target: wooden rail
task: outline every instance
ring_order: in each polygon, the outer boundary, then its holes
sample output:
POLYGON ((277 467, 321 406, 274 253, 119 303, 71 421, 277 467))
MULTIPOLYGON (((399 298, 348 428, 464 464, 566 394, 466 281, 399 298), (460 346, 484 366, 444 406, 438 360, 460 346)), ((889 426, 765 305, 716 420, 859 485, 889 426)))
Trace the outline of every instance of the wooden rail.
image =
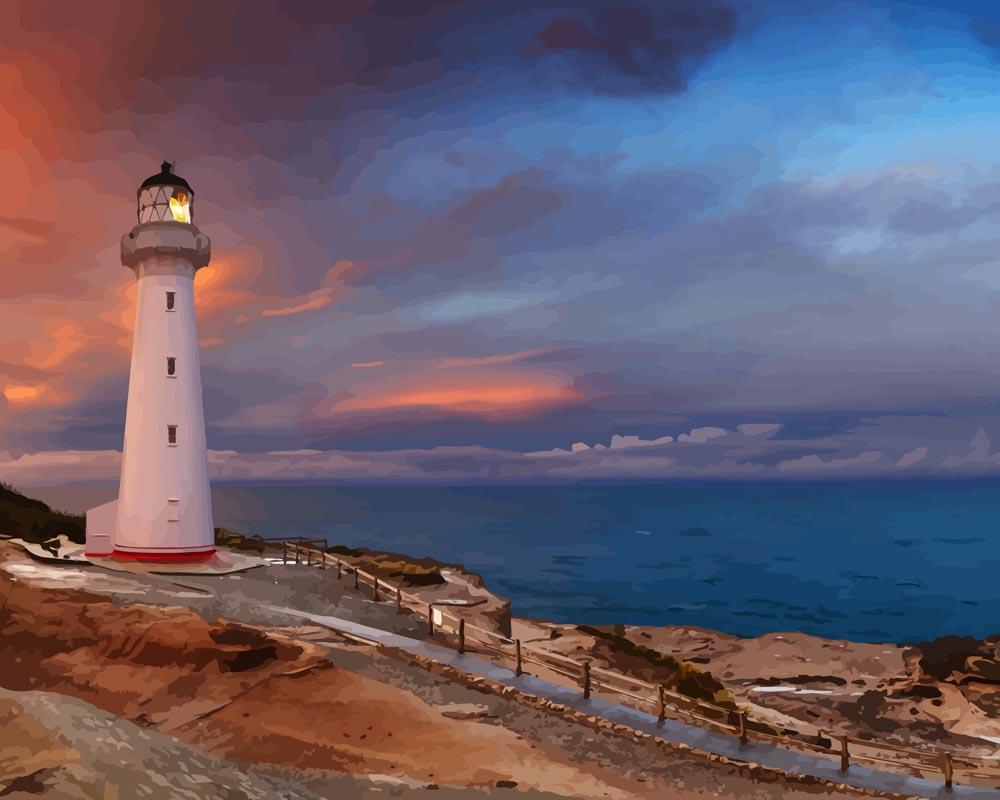
POLYGON ((282 548, 283 563, 322 567, 335 564, 337 579, 350 575, 357 590, 367 592, 374 602, 384 598, 394 602, 398 614, 406 610, 427 621, 429 634, 455 637, 459 652, 478 652, 513 665, 516 675, 523 675, 525 665, 530 663, 577 683, 586 698, 595 693, 621 698, 628 704, 664 720, 671 713, 693 724, 733 735, 744 745, 755 740, 839 761, 841 773, 848 773, 852 764, 863 763, 926 778, 939 777, 948 789, 961 777, 980 786, 1000 789, 1000 758, 955 757, 951 752, 934 749, 917 749, 834 734, 821 729, 803 730, 784 728, 780 734, 766 730, 766 725, 750 723, 748 711, 722 706, 675 692, 660 684, 655 684, 514 639, 471 624, 460 613, 460 606, 431 603, 376 575, 365 571, 326 552, 326 540, 297 537, 264 540, 282 548))

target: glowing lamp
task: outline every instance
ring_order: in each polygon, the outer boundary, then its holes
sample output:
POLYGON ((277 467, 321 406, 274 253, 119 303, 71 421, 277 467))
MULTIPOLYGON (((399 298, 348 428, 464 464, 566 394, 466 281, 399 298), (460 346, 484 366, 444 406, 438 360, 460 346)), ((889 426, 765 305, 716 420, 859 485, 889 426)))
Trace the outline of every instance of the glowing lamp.
POLYGON ((194 193, 187 181, 173 173, 173 164, 164 161, 161 166, 161 171, 143 181, 137 192, 137 215, 139 223, 158 222, 175 222, 189 224, 193 223, 193 207, 194 193))

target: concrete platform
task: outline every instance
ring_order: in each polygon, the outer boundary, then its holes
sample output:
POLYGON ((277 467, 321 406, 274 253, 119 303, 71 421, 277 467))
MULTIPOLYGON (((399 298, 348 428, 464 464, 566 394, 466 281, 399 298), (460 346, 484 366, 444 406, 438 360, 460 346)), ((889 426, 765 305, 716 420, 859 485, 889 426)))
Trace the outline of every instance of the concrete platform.
POLYGON ((91 564, 115 571, 139 574, 182 575, 222 575, 240 572, 266 565, 265 559, 255 555, 219 548, 212 556, 204 561, 188 563, 155 563, 132 560, 121 560, 108 556, 91 556, 87 559, 91 564))
POLYGON ((258 567, 265 566, 268 562, 262 557, 219 547, 212 557, 204 561, 189 563, 153 563, 134 560, 119 560, 109 556, 85 556, 84 545, 71 542, 64 536, 59 536, 59 547, 57 556, 37 543, 29 543, 15 537, 9 540, 18 545, 34 559, 50 564, 92 564, 112 571, 136 574, 187 575, 223 575, 241 572, 258 567))

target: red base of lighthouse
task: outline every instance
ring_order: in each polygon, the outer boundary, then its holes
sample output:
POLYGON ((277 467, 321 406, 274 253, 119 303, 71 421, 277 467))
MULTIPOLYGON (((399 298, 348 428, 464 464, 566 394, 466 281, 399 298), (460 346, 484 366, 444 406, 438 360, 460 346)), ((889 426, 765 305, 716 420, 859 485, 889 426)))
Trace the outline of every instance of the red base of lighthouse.
POLYGON ((214 547, 210 550, 191 552, 154 551, 142 552, 123 551, 116 548, 111 556, 117 559, 154 563, 193 563, 202 562, 212 559, 217 552, 214 547))

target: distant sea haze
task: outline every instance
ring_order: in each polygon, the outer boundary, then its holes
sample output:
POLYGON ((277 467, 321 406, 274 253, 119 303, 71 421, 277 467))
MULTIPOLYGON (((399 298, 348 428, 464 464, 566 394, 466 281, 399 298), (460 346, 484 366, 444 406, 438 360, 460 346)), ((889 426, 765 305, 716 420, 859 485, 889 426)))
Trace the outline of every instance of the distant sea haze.
MULTIPOLYGON (((790 630, 862 641, 920 641, 946 634, 985 636, 1000 632, 1000 496, 994 479, 839 482, 682 483, 665 485, 434 487, 216 484, 212 489, 216 524, 249 533, 325 537, 330 543, 374 547, 461 563, 483 576, 491 588, 511 599, 516 614, 567 622, 596 624, 693 625, 744 635, 790 630)), ((32 491, 50 502, 78 510, 107 497, 113 486, 69 486, 32 491)))

